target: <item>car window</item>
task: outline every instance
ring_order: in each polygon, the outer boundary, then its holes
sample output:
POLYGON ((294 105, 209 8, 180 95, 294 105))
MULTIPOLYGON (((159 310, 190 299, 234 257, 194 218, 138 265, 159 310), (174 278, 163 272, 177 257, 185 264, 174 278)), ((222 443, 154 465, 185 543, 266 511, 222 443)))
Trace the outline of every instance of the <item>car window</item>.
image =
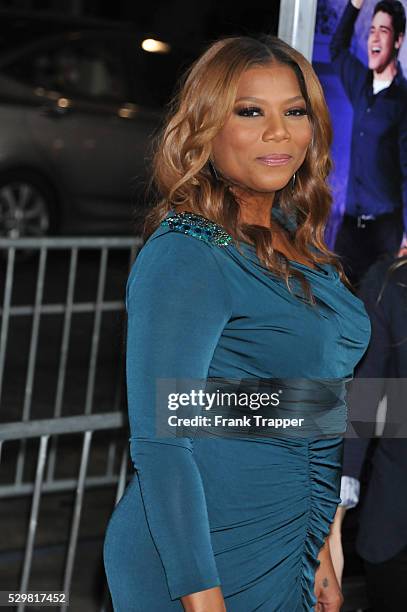
POLYGON ((69 41, 62 45, 42 48, 29 57, 24 56, 3 70, 7 75, 32 86, 60 92, 69 95, 82 98, 122 100, 126 98, 126 90, 123 75, 123 64, 120 49, 114 45, 91 40, 89 41, 69 41))

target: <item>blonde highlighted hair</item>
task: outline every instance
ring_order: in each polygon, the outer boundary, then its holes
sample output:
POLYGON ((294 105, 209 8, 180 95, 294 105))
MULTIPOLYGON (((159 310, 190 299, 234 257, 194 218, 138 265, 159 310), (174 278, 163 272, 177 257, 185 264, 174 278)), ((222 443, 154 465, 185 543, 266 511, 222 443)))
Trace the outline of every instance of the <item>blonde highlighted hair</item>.
POLYGON ((187 72, 171 105, 168 119, 156 143, 153 164, 153 181, 160 199, 145 218, 144 239, 152 234, 171 209, 177 211, 187 210, 203 216, 223 226, 236 242, 240 240, 254 244, 260 261, 265 268, 284 279, 289 289, 289 276, 297 277, 311 303, 315 303, 308 281, 301 271, 292 267, 288 259, 272 248, 272 229, 261 226, 239 223, 239 203, 226 180, 216 178, 210 168, 211 143, 233 111, 240 76, 249 68, 277 63, 289 66, 296 74, 301 92, 306 101, 308 116, 312 126, 313 136, 303 163, 296 173, 295 185, 292 190, 291 182, 275 194, 273 206, 278 206, 285 215, 296 218, 297 230, 287 236, 294 249, 310 262, 334 264, 342 280, 350 287, 339 260, 327 247, 324 240, 324 232, 331 208, 332 197, 326 179, 332 167, 330 152, 332 130, 329 113, 320 83, 311 65, 301 54, 277 37, 267 35, 257 38, 243 36, 226 38, 213 43, 187 72))

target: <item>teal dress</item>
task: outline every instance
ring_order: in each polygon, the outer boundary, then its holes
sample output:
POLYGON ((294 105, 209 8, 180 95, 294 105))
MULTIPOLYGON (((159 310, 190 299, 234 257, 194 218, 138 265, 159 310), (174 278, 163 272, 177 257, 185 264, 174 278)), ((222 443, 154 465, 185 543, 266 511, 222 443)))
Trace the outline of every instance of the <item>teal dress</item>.
MULTIPOLYGON (((224 230, 201 216, 171 211, 142 248, 128 278, 126 302, 128 317, 127 354, 127 386, 130 427, 130 448, 135 474, 109 520, 104 547, 105 568, 115 612, 164 612, 183 609, 180 596, 221 585, 228 612, 296 612, 313 610, 315 603, 314 582, 317 559, 340 500, 339 495, 343 439, 340 434, 346 427, 344 396, 332 404, 335 423, 330 435, 206 435, 189 430, 183 435, 161 436, 156 433, 161 418, 167 411, 160 388, 160 382, 186 380, 332 380, 344 385, 368 346, 371 325, 363 305, 342 283, 335 268, 324 263, 315 270, 296 262, 290 262, 307 276, 317 301, 316 309, 289 292, 284 281, 262 266, 252 245, 240 242, 241 252, 224 230)), ((303 406, 312 406, 313 393, 309 394, 303 406)), ((330 402, 324 402, 323 410, 330 415, 330 402)))

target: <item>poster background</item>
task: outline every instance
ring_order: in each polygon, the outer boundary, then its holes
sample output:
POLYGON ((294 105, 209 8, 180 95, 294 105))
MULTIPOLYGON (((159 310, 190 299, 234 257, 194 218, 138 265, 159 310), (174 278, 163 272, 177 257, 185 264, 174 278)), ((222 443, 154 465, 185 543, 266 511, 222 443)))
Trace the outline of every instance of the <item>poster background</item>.
MULTIPOLYGON (((332 248, 345 203, 349 161, 352 114, 352 108, 345 94, 338 76, 333 71, 330 65, 329 44, 338 21, 349 0, 318 0, 313 55, 312 62, 315 70, 322 84, 332 119, 334 134, 332 153, 334 168, 329 180, 333 194, 333 206, 331 218, 327 228, 326 239, 330 247, 332 248)), ((357 20, 351 49, 367 66, 367 41, 369 28, 374 8, 378 0, 365 0, 357 20)), ((399 58, 405 75, 407 76, 407 41, 405 40, 399 54, 399 58)), ((407 0, 402 1, 407 13, 407 0)))

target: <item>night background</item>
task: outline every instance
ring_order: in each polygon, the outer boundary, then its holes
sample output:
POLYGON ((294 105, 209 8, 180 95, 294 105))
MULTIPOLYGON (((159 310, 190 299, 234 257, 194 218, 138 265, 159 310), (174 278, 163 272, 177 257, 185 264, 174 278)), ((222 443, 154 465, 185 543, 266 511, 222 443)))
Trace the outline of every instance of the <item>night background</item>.
POLYGON ((114 2, 107 0, 3 0, 0 4, 2 8, 25 10, 32 10, 36 12, 51 12, 80 17, 132 22, 136 29, 148 35, 159 37, 183 47, 195 49, 219 36, 237 33, 250 35, 259 32, 277 33, 279 9, 279 0, 261 0, 253 4, 249 2, 240 4, 229 0, 219 2, 212 0, 196 3, 185 0, 175 0, 170 3, 164 0, 157 0, 142 2, 131 0, 118 0, 114 2))

